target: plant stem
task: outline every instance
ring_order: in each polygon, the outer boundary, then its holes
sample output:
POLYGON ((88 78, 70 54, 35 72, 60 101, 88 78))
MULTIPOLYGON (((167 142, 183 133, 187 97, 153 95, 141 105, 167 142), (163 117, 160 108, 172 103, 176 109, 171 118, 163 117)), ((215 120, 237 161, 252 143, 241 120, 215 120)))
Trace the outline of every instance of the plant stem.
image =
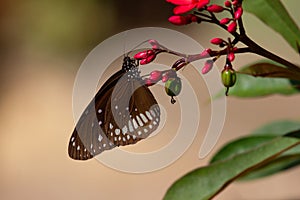
MULTIPOLYGON (((283 65, 289 69, 298 73, 300 72, 300 68, 296 65, 274 54, 260 46, 246 35, 246 32, 244 28, 242 19, 238 20, 238 21, 240 29, 240 34, 236 33, 238 32, 230 33, 235 37, 234 41, 239 41, 246 45, 249 50, 249 52, 251 52, 269 59, 279 63, 283 65)), ((227 26, 222 25, 217 21, 216 21, 212 23, 214 23, 218 25, 223 29, 227 31, 227 26)))
POLYGON ((262 56, 279 63, 283 65, 289 69, 299 73, 300 72, 300 68, 294 64, 274 54, 263 48, 256 43, 247 36, 248 35, 242 34, 244 35, 240 35, 239 39, 243 44, 247 45, 251 52, 256 54, 262 56))

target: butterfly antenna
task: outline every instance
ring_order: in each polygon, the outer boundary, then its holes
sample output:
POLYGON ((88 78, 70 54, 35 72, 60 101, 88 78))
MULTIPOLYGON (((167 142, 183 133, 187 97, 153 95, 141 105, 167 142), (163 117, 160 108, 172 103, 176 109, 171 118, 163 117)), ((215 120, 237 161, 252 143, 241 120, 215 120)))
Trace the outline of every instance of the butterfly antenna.
POLYGON ((124 41, 123 50, 123 54, 124 58, 128 56, 128 55, 125 54, 126 50, 126 39, 128 31, 127 30, 124 34, 124 41))
POLYGON ((146 43, 148 43, 150 39, 149 39, 147 40, 146 40, 140 43, 130 50, 126 55, 127 56, 129 56, 130 53, 135 50, 139 47, 146 43))

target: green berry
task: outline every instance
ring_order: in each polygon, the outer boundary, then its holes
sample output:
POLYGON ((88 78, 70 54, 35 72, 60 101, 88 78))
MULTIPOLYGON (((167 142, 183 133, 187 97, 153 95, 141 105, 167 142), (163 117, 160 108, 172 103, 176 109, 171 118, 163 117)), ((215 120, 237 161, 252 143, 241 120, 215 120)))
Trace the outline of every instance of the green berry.
POLYGON ((177 77, 175 78, 171 78, 167 80, 169 81, 166 81, 165 86, 165 90, 168 95, 172 97, 175 96, 176 96, 180 93, 182 86, 181 79, 177 77))
POLYGON ((236 82, 236 74, 235 70, 234 70, 230 68, 225 68, 222 72, 221 74, 223 85, 228 88, 229 87, 235 86, 234 85, 236 82))

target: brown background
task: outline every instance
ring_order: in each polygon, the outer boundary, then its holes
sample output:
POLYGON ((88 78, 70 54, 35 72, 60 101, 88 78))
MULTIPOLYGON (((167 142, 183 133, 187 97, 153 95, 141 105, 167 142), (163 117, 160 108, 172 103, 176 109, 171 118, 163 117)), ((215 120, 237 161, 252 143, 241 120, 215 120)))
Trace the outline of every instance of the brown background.
MULTIPOLYGON (((195 168, 206 164, 213 153, 224 143, 240 136, 246 135, 256 128, 271 121, 285 119, 300 120, 298 103, 300 99, 299 95, 288 97, 275 95, 270 97, 254 99, 245 99, 229 98, 225 125, 220 139, 208 158, 200 161, 197 156, 199 148, 208 124, 210 111, 206 103, 207 95, 199 93, 203 130, 199 130, 196 140, 180 159, 170 166, 159 171, 140 175, 123 173, 108 168, 94 160, 86 162, 75 162, 67 157, 67 144, 74 125, 72 110, 72 89, 77 70, 88 52, 99 43, 110 36, 124 30, 144 26, 160 26, 182 31, 197 40, 205 47, 209 47, 209 41, 212 37, 223 36, 223 32, 209 25, 177 27, 168 24, 166 18, 171 15, 171 6, 163 1, 92 1, 94 0, 76 2, 69 0, 39 1, 29 0, 27 1, 2 1, 0 9, 1 36, 0 34, 1 91, 0 104, 1 114, 0 151, 1 163, 0 198, 5 200, 24 199, 70 199, 74 200, 89 199, 161 199, 170 184, 182 175, 195 168)), ((223 199, 266 199, 285 200, 300 199, 299 183, 300 169, 296 168, 283 173, 256 181, 243 183, 234 183, 215 199, 223 199)), ((268 49, 300 65, 299 57, 280 36, 266 27, 254 17, 245 13, 245 24, 249 35, 268 49)), ((161 132, 158 136, 137 144, 137 150, 167 143, 171 137, 171 129, 161 132)), ((283 1, 296 22, 300 25, 299 0, 283 1)), ((258 57, 251 55, 237 56, 234 65, 238 67, 258 59, 258 57)), ((177 121, 167 120, 168 126, 177 125, 177 121)), ((170 99, 162 99, 167 108, 170 99)), ((205 88, 200 83, 194 87, 205 88)), ((222 66, 222 61, 218 61, 217 65, 222 66)), ((172 112, 178 112, 175 108, 172 112)))

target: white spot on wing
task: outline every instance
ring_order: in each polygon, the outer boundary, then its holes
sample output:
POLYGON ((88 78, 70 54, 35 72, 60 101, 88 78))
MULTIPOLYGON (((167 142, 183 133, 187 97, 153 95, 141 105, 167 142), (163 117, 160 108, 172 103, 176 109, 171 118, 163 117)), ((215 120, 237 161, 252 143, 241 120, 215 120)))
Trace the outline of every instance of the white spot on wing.
POLYGON ((120 129, 115 129, 115 134, 118 135, 120 134, 120 129))
POLYGON ((111 129, 113 129, 113 126, 110 122, 109 127, 111 129))
POLYGON ((139 116, 136 116, 136 118, 138 122, 139 126, 143 126, 143 122, 141 120, 139 116))
POLYGON ((148 120, 144 114, 140 113, 140 116, 145 123, 149 122, 148 121, 148 120))
POLYGON ((126 125, 122 128, 122 134, 125 135, 128 131, 128 129, 126 125))
POLYGON ((98 141, 101 142, 103 138, 102 135, 99 134, 98 141))
POLYGON ((154 111, 152 110, 150 110, 151 115, 155 117, 156 117, 156 115, 154 111))
POLYGON ((131 121, 131 120, 128 121, 129 131, 132 132, 134 131, 131 121))
POLYGON ((98 112, 99 114, 102 113, 102 109, 99 109, 98 112))
POLYGON ((77 148, 78 152, 80 150, 80 146, 78 144, 77 148))
POLYGON ((148 117, 151 121, 153 119, 149 111, 146 111, 147 118, 148 117))
POLYGON ((138 125, 135 119, 131 120, 133 121, 133 125, 136 130, 138 127, 138 125))

